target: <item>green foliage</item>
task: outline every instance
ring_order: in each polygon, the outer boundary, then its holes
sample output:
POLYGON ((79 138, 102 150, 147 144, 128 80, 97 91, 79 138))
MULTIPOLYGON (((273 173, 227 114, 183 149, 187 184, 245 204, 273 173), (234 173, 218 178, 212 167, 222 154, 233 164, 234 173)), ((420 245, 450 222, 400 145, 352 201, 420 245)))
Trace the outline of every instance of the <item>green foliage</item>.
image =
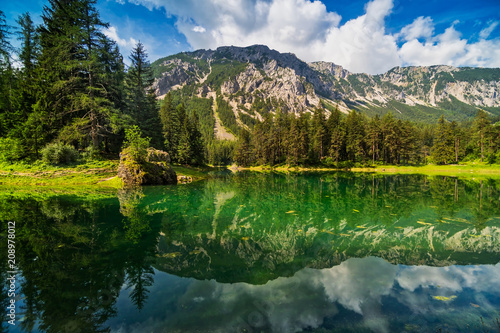
POLYGON ((454 82, 455 80, 451 74, 447 72, 442 72, 437 75, 436 83, 435 88, 435 93, 439 93, 445 89, 448 82, 449 83, 454 82))
POLYGON ((55 142, 47 145, 41 150, 42 158, 43 162, 50 164, 57 165, 73 163, 77 161, 79 157, 79 153, 73 146, 59 142, 55 142))
POLYGON ((245 70, 248 64, 233 60, 221 59, 222 60, 217 60, 211 63, 212 70, 205 83, 210 86, 215 90, 219 88, 226 81, 231 78, 233 78, 245 70))
POLYGON ((224 126, 230 130, 233 134, 239 132, 239 126, 237 123, 236 118, 234 114, 233 109, 221 96, 217 96, 217 112, 224 126))
POLYGON ((363 87, 366 85, 359 80, 357 75, 349 75, 347 79, 351 85, 352 89, 354 89, 359 95, 364 96, 365 96, 365 92, 363 87))
POLYGON ((24 154, 23 153, 23 149, 19 141, 15 139, 11 138, 0 138, 0 162, 13 162, 22 158, 24 154))
POLYGON ((149 146, 150 138, 142 138, 141 131, 138 126, 135 125, 125 130, 125 135, 124 148, 127 148, 127 152, 131 155, 132 158, 138 161, 141 161, 145 159, 147 155, 147 149, 149 146))
POLYGON ((197 58, 190 55, 186 53, 181 53, 173 55, 167 57, 161 58, 153 62, 151 66, 153 70, 153 74, 154 78, 158 78, 162 76, 163 73, 172 70, 175 66, 175 64, 171 64, 166 66, 163 65, 163 63, 169 60, 173 60, 177 59, 183 62, 190 64, 196 65, 199 71, 204 74, 209 72, 210 68, 208 63, 206 60, 197 58))
POLYGON ((159 126, 160 118, 157 107, 156 96, 152 88, 152 85, 154 81, 152 68, 147 58, 147 54, 143 44, 139 42, 131 52, 130 58, 131 64, 125 78, 127 92, 127 113, 133 121, 141 130, 144 135, 151 138, 151 145, 159 149, 164 147, 162 138, 161 127, 159 126))
POLYGON ((450 126, 446 122, 444 116, 441 116, 438 122, 438 125, 436 129, 436 134, 433 147, 432 154, 432 159, 434 163, 439 164, 447 164, 453 161, 453 134, 450 126))
POLYGON ((457 81, 465 81, 471 83, 475 81, 483 80, 487 82, 496 81, 500 81, 500 68, 461 68, 460 70, 453 73, 454 76, 457 81))
POLYGON ((97 147, 91 145, 84 149, 84 150, 81 156, 85 161, 97 161, 101 159, 100 149, 97 147))

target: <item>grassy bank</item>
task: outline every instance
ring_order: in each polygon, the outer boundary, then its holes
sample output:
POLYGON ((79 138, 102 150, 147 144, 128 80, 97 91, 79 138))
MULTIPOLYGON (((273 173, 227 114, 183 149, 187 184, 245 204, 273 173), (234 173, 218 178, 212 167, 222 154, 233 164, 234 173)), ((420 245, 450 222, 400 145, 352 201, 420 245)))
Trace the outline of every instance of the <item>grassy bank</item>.
POLYGON ((479 177, 500 178, 500 165, 475 164, 456 165, 436 165, 414 166, 390 166, 390 165, 365 168, 354 168, 350 171, 357 172, 369 172, 395 174, 415 174, 436 175, 464 177, 479 177))
MULTIPOLYGON (((90 187, 96 188, 121 188, 123 185, 121 179, 117 177, 117 172, 119 164, 119 160, 107 160, 105 161, 95 161, 62 166, 55 166, 37 162, 31 164, 27 163, 16 163, 12 164, 0 163, 0 184, 3 188, 11 186, 20 187, 29 187, 38 186, 76 188, 82 189, 90 187)), ((178 176, 184 176, 189 177, 194 181, 210 178, 209 172, 217 169, 216 168, 206 167, 198 168, 174 165, 172 167, 178 176)))
POLYGON ((55 166, 37 162, 32 164, 25 163, 5 164, 0 164, 0 185, 5 186, 53 186, 57 187, 62 186, 89 186, 110 187, 114 188, 121 187, 121 180, 116 177, 117 170, 119 161, 114 160, 100 161, 82 163, 63 166, 55 166))
POLYGON ((339 171, 364 172, 387 174, 413 174, 438 175, 464 177, 476 177, 483 176, 493 178, 500 178, 500 165, 492 165, 477 163, 471 163, 460 165, 435 165, 413 166, 405 166, 383 165, 371 167, 360 167, 348 169, 338 169, 321 166, 297 167, 282 165, 273 167, 265 166, 256 166, 244 168, 240 167, 237 170, 245 170, 261 172, 271 171, 286 172, 339 171))
MULTIPOLYGON (((3 188, 11 186, 20 187, 46 186, 51 187, 73 187, 77 190, 82 190, 89 187, 107 189, 122 188, 122 181, 116 176, 119 163, 119 160, 107 160, 90 162, 64 166, 54 166, 37 162, 32 164, 24 163, 8 164, 0 163, 0 184, 3 188)), ((384 165, 373 167, 352 168, 348 171, 355 172, 366 172, 384 174, 415 174, 455 176, 466 178, 475 177, 500 178, 500 165, 490 165, 478 163, 472 163, 463 165, 448 165, 402 166, 384 165)), ((245 168, 239 167, 232 167, 238 170, 245 170, 261 172, 304 172, 339 171, 338 169, 323 167, 293 167, 284 165, 274 167, 264 166, 257 166, 245 168)), ((219 169, 212 167, 189 167, 177 165, 171 166, 178 176, 184 176, 189 177, 194 181, 212 178, 211 173, 219 169)))

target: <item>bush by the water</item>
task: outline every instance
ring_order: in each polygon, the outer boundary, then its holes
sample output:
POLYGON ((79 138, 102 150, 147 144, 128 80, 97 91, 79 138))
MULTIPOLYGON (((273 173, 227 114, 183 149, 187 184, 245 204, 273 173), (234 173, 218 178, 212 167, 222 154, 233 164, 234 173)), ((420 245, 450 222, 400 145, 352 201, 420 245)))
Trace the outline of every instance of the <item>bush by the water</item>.
POLYGON ((141 161, 145 159, 147 155, 147 149, 149 145, 151 138, 144 138, 141 136, 141 132, 138 126, 134 124, 134 126, 125 130, 125 137, 126 139, 124 143, 124 148, 126 148, 129 155, 134 159, 138 161, 141 161))
POLYGON ((49 144, 43 148, 41 152, 42 154, 42 160, 46 163, 58 165, 61 164, 68 164, 77 161, 79 157, 79 153, 73 146, 59 142, 49 144))
POLYGON ((0 162, 12 162, 18 160, 22 157, 23 151, 22 147, 18 140, 10 138, 0 138, 0 162))

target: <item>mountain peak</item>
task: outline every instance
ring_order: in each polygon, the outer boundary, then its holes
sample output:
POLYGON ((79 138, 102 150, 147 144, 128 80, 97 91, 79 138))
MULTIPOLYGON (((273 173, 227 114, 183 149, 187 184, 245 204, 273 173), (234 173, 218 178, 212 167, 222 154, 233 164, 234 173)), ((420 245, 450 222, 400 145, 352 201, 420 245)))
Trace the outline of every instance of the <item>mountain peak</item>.
POLYGON ((153 65, 157 79, 155 85, 157 95, 161 96, 169 91, 189 87, 187 91, 201 98, 218 96, 230 105, 239 126, 249 126, 255 120, 263 118, 267 112, 274 112, 279 108, 284 111, 296 113, 311 112, 320 104, 330 111, 336 107, 345 112, 354 109, 371 116, 391 112, 397 117, 404 119, 434 121, 442 114, 446 114, 449 120, 464 120, 473 117, 478 107, 496 115, 500 115, 500 69, 460 68, 445 65, 429 66, 396 67, 383 74, 377 75, 351 73, 339 65, 330 62, 318 61, 307 64, 291 53, 281 53, 264 45, 254 45, 246 47, 225 46, 212 50, 201 50, 179 54, 158 60, 153 65))

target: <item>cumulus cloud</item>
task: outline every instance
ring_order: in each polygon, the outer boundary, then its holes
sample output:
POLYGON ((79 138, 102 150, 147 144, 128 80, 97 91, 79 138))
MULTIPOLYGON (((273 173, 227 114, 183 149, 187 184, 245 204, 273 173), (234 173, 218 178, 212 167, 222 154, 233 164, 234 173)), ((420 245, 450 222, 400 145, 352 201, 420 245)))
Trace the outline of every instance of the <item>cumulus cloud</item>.
MULTIPOLYGON (((213 280, 206 281, 176 277, 156 271, 154 284, 149 295, 150 299, 141 313, 134 310, 134 305, 126 300, 129 291, 123 290, 117 305, 119 312, 132 314, 133 320, 129 321, 118 318, 111 321, 111 332, 178 331, 199 331, 232 332, 251 331, 296 332, 321 327, 325 320, 338 320, 338 329, 342 329, 342 324, 345 312, 340 316, 340 307, 358 314, 363 320, 349 323, 349 329, 368 329, 375 332, 389 332, 392 319, 385 313, 384 304, 391 304, 389 312, 393 313, 394 306, 404 309, 399 319, 404 322, 421 313, 430 312, 438 319, 446 320, 449 312, 443 312, 442 302, 434 300, 433 296, 456 296, 465 300, 473 290, 475 301, 487 313, 497 313, 486 297, 487 293, 496 297, 500 294, 500 264, 494 265, 434 267, 394 265, 376 257, 350 258, 338 266, 321 270, 306 268, 287 278, 281 277, 262 285, 252 285, 244 283, 219 283, 213 280), (198 320, 191 320, 195 313, 198 320)), ((470 305, 457 303, 451 312, 459 313, 470 311, 470 305)))
POLYGON ((413 23, 404 27, 401 31, 401 35, 406 41, 410 41, 416 39, 422 38, 429 39, 433 35, 434 31, 434 26, 431 17, 420 17, 415 19, 413 23))
POLYGON ((341 16, 334 12, 330 12, 321 1, 297 0, 207 0, 203 1, 191 0, 180 1, 172 0, 128 0, 131 2, 152 8, 164 8, 168 16, 176 18, 176 26, 179 32, 183 34, 193 49, 214 49, 220 46, 247 46, 255 44, 264 44, 281 52, 292 52, 305 61, 330 61, 343 66, 353 72, 382 73, 395 66, 408 65, 424 65, 447 64, 457 66, 476 66, 495 67, 500 65, 500 39, 488 39, 497 26, 499 22, 493 21, 479 33, 479 41, 472 43, 462 37, 453 24, 443 33, 436 35, 433 22, 431 17, 419 17, 396 33, 387 33, 385 19, 392 14, 393 0, 374 0, 367 2, 364 14, 341 24, 341 16))
POLYGON ((118 46, 122 48, 129 49, 133 48, 137 42, 138 41, 131 37, 128 38, 130 39, 126 39, 119 37, 117 28, 113 26, 111 26, 104 30, 104 34, 108 37, 115 41, 118 45, 118 46))
POLYGON ((102 32, 108 37, 116 42, 124 56, 124 60, 127 65, 130 65, 130 61, 129 56, 132 50, 137 44, 140 41, 144 46, 148 55, 148 58, 153 60, 165 56, 164 54, 160 53, 157 46, 159 42, 154 37, 142 31, 142 29, 133 22, 127 20, 120 31, 116 26, 110 26, 102 32))

